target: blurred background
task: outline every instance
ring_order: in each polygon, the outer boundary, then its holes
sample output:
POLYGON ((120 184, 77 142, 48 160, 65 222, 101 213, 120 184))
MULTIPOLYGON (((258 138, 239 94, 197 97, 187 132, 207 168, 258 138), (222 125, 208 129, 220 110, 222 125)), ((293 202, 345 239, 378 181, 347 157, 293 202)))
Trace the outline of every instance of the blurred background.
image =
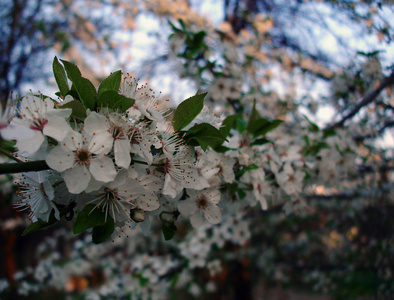
MULTIPOLYGON (((258 94, 262 114, 279 116, 284 120, 297 123, 294 112, 302 113, 322 128, 336 121, 392 72, 394 61, 393 31, 394 21, 394 1, 274 0, 173 1, 167 0, 0 0, 0 98, 4 104, 10 93, 22 95, 30 90, 52 96, 57 90, 51 67, 54 56, 77 63, 84 76, 97 85, 111 72, 119 69, 134 76, 170 98, 173 105, 194 94, 198 89, 210 92, 208 102, 218 115, 236 113, 238 106, 246 106, 258 94), (218 79, 230 79, 235 88, 223 103, 220 95, 224 93, 218 79)), ((151 226, 156 235, 147 237, 139 233, 133 233, 127 239, 122 231, 119 238, 99 246, 92 245, 87 235, 72 236, 69 222, 63 221, 50 228, 21 237, 23 230, 30 222, 25 211, 18 212, 12 205, 17 189, 11 176, 1 174, 0 223, 0 299, 224 299, 394 299, 393 278, 394 254, 393 159, 394 140, 393 125, 394 101, 391 85, 385 91, 373 106, 357 118, 354 134, 363 144, 366 160, 381 161, 380 168, 358 170, 352 188, 341 189, 331 183, 329 174, 336 178, 336 165, 323 167, 325 175, 307 198, 310 210, 288 215, 284 214, 282 205, 274 205, 264 213, 252 211, 241 219, 235 232, 219 246, 212 241, 221 229, 196 230, 197 241, 186 234, 187 225, 180 225, 180 233, 173 242, 164 242, 159 227, 151 226), (186 242, 198 249, 210 244, 210 259, 205 267, 191 268, 194 258, 183 254, 186 242), (133 268, 116 270, 118 261, 133 261, 133 268), (126 293, 125 275, 135 283, 126 293)), ((1 140, 3 149, 12 146, 1 140)), ((2 163, 8 158, 0 157, 2 163)))

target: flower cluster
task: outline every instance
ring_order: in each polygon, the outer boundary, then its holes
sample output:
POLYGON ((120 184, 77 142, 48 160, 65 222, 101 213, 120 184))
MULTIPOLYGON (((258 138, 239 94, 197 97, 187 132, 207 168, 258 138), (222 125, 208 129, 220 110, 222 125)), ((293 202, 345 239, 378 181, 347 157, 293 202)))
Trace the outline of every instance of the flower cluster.
POLYGON ((179 215, 190 217, 191 224, 196 228, 206 223, 216 224, 221 221, 223 208, 219 206, 222 196, 220 189, 234 182, 235 159, 213 149, 225 141, 232 125, 208 112, 203 103, 205 94, 196 95, 183 101, 174 112, 168 107, 168 100, 156 95, 147 85, 139 85, 138 81, 128 76, 122 76, 120 71, 111 74, 100 86, 97 92, 93 85, 92 94, 88 95, 83 87, 91 83, 81 76, 78 67, 64 60, 62 65, 55 57, 54 64, 55 77, 59 86, 60 102, 42 94, 30 94, 13 103, 14 113, 9 113, 10 109, 5 110, 10 121, 0 128, 3 139, 13 140, 17 149, 15 155, 24 167, 36 162, 36 166, 26 170, 33 171, 14 177, 19 187, 18 198, 14 205, 19 209, 28 209, 34 226, 26 228, 26 233, 51 224, 63 217, 75 220, 73 231, 77 233, 93 227, 93 240, 98 243, 111 236, 115 226, 120 226, 145 227, 149 220, 148 216, 159 215, 163 223, 163 231, 167 239, 171 237, 176 229, 174 223, 179 215), (65 77, 59 79, 58 73, 68 76, 76 90, 68 89, 68 81, 65 77), (165 209, 169 198, 173 204, 169 212, 165 209), (171 218, 164 218, 163 214, 169 214, 171 218))

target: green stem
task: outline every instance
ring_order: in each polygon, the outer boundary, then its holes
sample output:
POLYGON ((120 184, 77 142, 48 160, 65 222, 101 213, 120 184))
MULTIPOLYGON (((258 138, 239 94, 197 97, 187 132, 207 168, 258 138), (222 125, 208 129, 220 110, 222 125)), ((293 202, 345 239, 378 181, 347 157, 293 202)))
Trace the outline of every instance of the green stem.
POLYGON ((20 173, 25 172, 39 171, 43 170, 47 170, 51 169, 49 167, 44 160, 40 160, 42 161, 21 162, 16 163, 0 164, 0 174, 20 173))
POLYGON ((0 153, 6 156, 11 159, 16 161, 17 162, 22 162, 21 160, 15 157, 9 152, 1 148, 0 149, 0 153))

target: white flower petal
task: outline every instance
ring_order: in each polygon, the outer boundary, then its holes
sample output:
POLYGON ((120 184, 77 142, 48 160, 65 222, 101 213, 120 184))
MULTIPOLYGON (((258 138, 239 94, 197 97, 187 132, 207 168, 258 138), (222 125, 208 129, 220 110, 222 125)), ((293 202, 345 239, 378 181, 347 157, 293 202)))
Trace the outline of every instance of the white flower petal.
POLYGON ((191 224, 194 228, 198 228, 201 227, 204 223, 204 219, 201 214, 200 211, 196 211, 191 217, 190 220, 191 224))
POLYGON ((202 211, 201 209, 202 213, 208 222, 212 224, 216 224, 220 223, 222 216, 221 217, 221 212, 218 206, 210 204, 208 207, 203 210, 202 211))
POLYGON ((51 137, 58 141, 62 141, 66 136, 68 133, 72 131, 72 129, 65 119, 57 116, 52 116, 48 118, 48 122, 45 126, 43 130, 43 134, 51 137))
POLYGON ((31 139, 23 140, 18 140, 16 144, 20 154, 23 156, 29 156, 37 152, 43 143, 45 139, 43 135, 40 131, 34 131, 34 135, 31 139))
POLYGON ((114 139, 113 138, 111 134, 107 131, 100 131, 100 132, 94 135, 90 141, 89 146, 89 151, 95 154, 106 154, 111 151, 114 139))
POLYGON ((105 117, 105 116, 99 114, 95 112, 91 112, 86 118, 84 122, 84 131, 86 132, 90 135, 94 135, 102 131, 106 131, 108 130, 110 126, 105 117))
POLYGON ((126 168, 127 169, 130 165, 131 161, 130 150, 131 150, 130 143, 128 140, 115 140, 114 146, 115 160, 116 164, 120 167, 126 168))
POLYGON ((163 194, 171 197, 174 198, 181 192, 183 188, 181 184, 170 176, 170 174, 166 174, 165 178, 165 182, 163 190, 163 194))
POLYGON ((51 151, 46 158, 46 162, 50 168, 55 170, 59 172, 62 172, 73 167, 75 159, 74 154, 72 151, 63 148, 58 146, 51 150, 51 151))
MULTIPOLYGON (((70 108, 63 108, 61 109, 54 109, 50 111, 48 111, 47 116, 50 117, 54 116, 59 117, 65 119, 69 117, 70 117, 71 113, 72 113, 72 109, 70 108)), ((63 100, 63 105, 65 104, 63 100)))
POLYGON ((187 215, 191 215, 198 209, 196 205, 195 201, 190 198, 188 199, 183 201, 179 201, 177 206, 180 213, 183 214, 187 215))
POLYGON ((77 150, 82 148, 83 143, 81 134, 75 131, 70 131, 72 132, 68 132, 66 136, 63 141, 62 140, 61 146, 67 149, 72 151, 77 150))
POLYGON ((105 182, 109 182, 114 180, 117 174, 115 168, 111 159, 107 157, 103 156, 92 159, 89 169, 94 178, 99 181, 105 182))
POLYGON ((152 211, 157 209, 160 207, 160 203, 156 195, 147 193, 140 196, 139 197, 137 203, 138 201, 138 207, 146 211, 152 211))
POLYGON ((63 173, 63 177, 65 181, 67 187, 70 193, 77 194, 81 193, 82 192, 87 188, 91 178, 91 176, 89 172, 85 166, 77 166, 72 169, 68 170, 63 173))
POLYGON ((87 193, 94 192, 92 191, 97 191, 102 187, 103 183, 98 181, 93 178, 95 177, 91 177, 91 178, 89 182, 88 186, 84 191, 87 193))

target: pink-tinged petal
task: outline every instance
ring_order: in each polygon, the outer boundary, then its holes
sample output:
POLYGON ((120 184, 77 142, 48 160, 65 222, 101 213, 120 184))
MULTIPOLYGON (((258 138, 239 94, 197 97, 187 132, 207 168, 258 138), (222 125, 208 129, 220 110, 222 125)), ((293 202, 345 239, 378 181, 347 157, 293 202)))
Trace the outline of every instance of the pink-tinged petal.
POLYGON ((58 141, 62 141, 67 135, 70 132, 72 132, 72 129, 65 119, 57 116, 52 116, 47 119, 48 121, 43 130, 43 134, 51 137, 58 141))
POLYGON ((65 181, 67 187, 70 193, 77 194, 81 193, 82 192, 87 188, 91 178, 91 176, 89 172, 85 166, 77 166, 72 169, 68 170, 63 173, 63 177, 65 181))
POLYGON ((160 207, 160 203, 156 195, 147 193, 148 194, 141 195, 138 200, 138 207, 146 211, 153 211, 159 208, 160 207))
POLYGON ((23 140, 18 140, 16 144, 17 147, 19 151, 22 156, 29 156, 37 152, 43 143, 45 139, 42 133, 38 131, 35 131, 33 136, 31 139, 23 140))
POLYGON ((130 165, 131 161, 130 150, 131 150, 130 141, 126 140, 115 140, 114 146, 115 160, 116 164, 120 167, 126 168, 127 169, 130 165))
POLYGON ((94 159, 92 159, 89 169, 94 178, 99 181, 104 182, 109 182, 114 180, 117 174, 113 163, 111 159, 107 157, 103 156, 102 157, 98 157, 94 159))
POLYGON ((196 205, 195 201, 189 198, 189 199, 183 201, 179 201, 177 206, 180 213, 183 214, 187 215, 191 215, 198 209, 196 205))
POLYGON ((191 216, 190 220, 191 224, 194 228, 198 228, 202 226, 203 225, 205 221, 200 212, 201 211, 197 211, 191 216))
POLYGON ((92 137, 89 144, 89 151, 95 154, 105 154, 109 153, 112 149, 114 139, 110 133, 106 131, 101 131, 101 132, 94 135, 92 137))
POLYGON ((214 205, 208 205, 208 207, 204 209, 201 210, 202 213, 208 222, 212 224, 219 224, 222 218, 221 212, 218 206, 214 205))
POLYGON ((51 152, 47 155, 46 160, 46 162, 50 168, 55 170, 59 172, 62 172, 73 167, 75 160, 74 153, 71 151, 58 146, 51 150, 51 152))
POLYGON ((105 116, 98 114, 95 112, 91 112, 86 118, 84 122, 84 131, 86 132, 90 135, 94 135, 102 131, 106 131, 109 129, 110 125, 105 116))

